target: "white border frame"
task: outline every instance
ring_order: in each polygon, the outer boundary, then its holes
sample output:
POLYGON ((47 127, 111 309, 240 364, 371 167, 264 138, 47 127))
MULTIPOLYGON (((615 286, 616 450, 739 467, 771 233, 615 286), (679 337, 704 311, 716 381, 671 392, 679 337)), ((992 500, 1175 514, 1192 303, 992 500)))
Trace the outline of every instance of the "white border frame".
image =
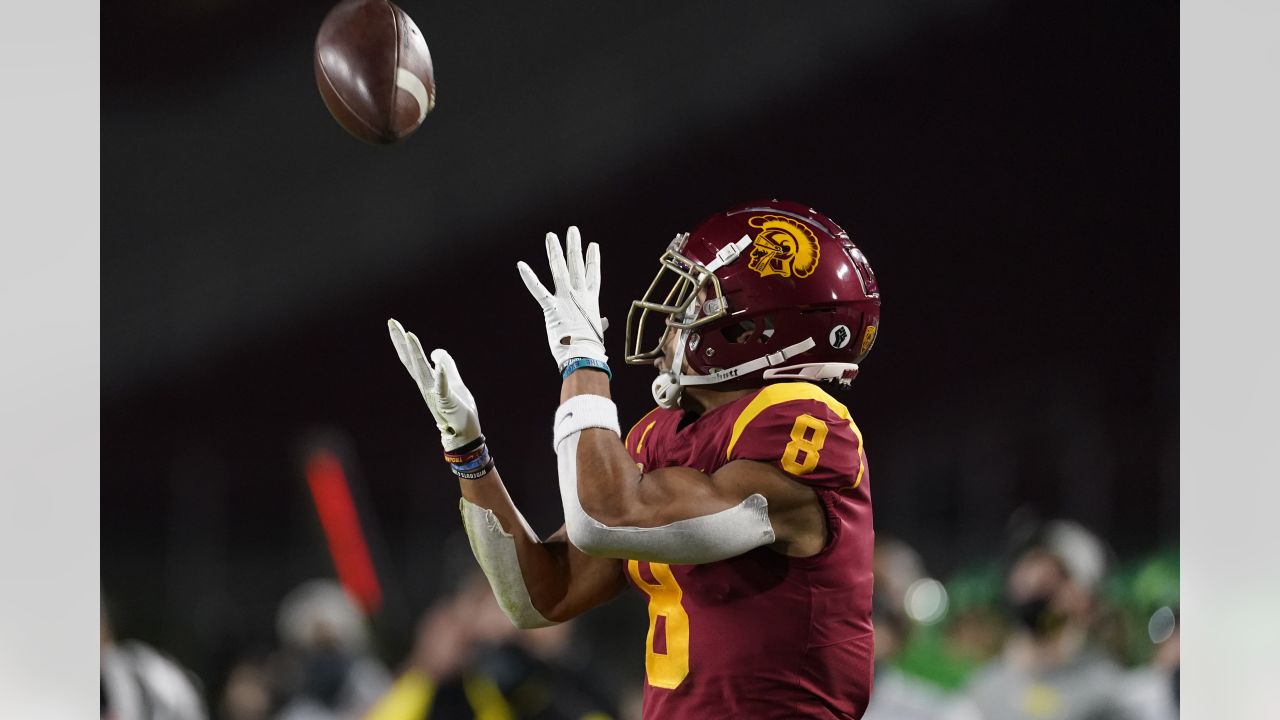
POLYGON ((1214 3, 1203 1, 1182 3, 1181 74, 1181 353, 1182 717, 1238 718, 1275 716, 1277 650, 1280 646, 1280 559, 1276 558, 1279 496, 1274 454, 1280 423, 1276 411, 1280 385, 1278 257, 1280 192, 1280 99, 1276 90, 1280 51, 1273 32, 1280 23, 1280 7, 1266 3, 1214 3))
POLYGON ((97 718, 99 591, 99 285, 99 99, 99 5, 58 2, 7 6, 0 28, 0 87, 4 88, 0 158, 0 209, 4 247, 0 271, 0 324, 4 337, 0 361, 0 568, 4 569, 0 606, 0 718, 97 718))

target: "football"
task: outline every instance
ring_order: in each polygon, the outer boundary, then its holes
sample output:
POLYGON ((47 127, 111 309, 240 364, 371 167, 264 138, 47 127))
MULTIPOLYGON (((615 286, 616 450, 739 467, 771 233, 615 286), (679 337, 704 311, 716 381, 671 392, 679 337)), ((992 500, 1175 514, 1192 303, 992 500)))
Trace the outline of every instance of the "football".
POLYGON ((415 131, 435 105, 435 84, 432 61, 427 45, 418 27, 402 9, 388 0, 344 0, 329 11, 320 27, 314 48, 314 68, 317 85, 325 105, 336 121, 353 136, 368 143, 387 144, 398 142, 415 131))

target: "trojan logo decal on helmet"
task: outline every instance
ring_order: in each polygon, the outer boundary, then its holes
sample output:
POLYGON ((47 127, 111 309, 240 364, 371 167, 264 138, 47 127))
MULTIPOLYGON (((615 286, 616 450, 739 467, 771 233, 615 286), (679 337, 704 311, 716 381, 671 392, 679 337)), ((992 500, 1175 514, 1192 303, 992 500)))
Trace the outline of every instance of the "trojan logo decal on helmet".
POLYGON ((749 218, 748 226, 762 229, 754 238, 750 255, 749 267, 763 277, 773 276, 806 278, 813 274, 820 257, 819 243, 813 233, 801 223, 779 215, 764 215, 749 218))

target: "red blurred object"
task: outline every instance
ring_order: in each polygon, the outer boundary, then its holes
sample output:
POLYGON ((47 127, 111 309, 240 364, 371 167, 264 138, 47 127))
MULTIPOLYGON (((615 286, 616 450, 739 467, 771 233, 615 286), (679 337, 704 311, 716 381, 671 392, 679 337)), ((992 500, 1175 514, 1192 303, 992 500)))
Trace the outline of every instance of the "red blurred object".
POLYGON ((349 487, 346 473, 337 455, 328 449, 318 449, 307 458, 305 474, 340 582, 352 595, 367 613, 371 614, 382 608, 383 594, 361 525, 358 513, 349 487))

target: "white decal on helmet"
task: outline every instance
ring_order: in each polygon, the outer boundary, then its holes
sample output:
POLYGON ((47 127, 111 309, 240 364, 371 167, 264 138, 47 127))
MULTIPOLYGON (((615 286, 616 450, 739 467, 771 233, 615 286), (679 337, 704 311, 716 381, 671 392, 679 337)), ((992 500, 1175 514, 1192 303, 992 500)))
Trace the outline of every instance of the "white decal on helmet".
POLYGON ((852 338, 852 334, 847 326, 841 324, 835 326, 831 331, 829 335, 829 342, 831 346, 836 349, 841 349, 848 346, 852 338))

